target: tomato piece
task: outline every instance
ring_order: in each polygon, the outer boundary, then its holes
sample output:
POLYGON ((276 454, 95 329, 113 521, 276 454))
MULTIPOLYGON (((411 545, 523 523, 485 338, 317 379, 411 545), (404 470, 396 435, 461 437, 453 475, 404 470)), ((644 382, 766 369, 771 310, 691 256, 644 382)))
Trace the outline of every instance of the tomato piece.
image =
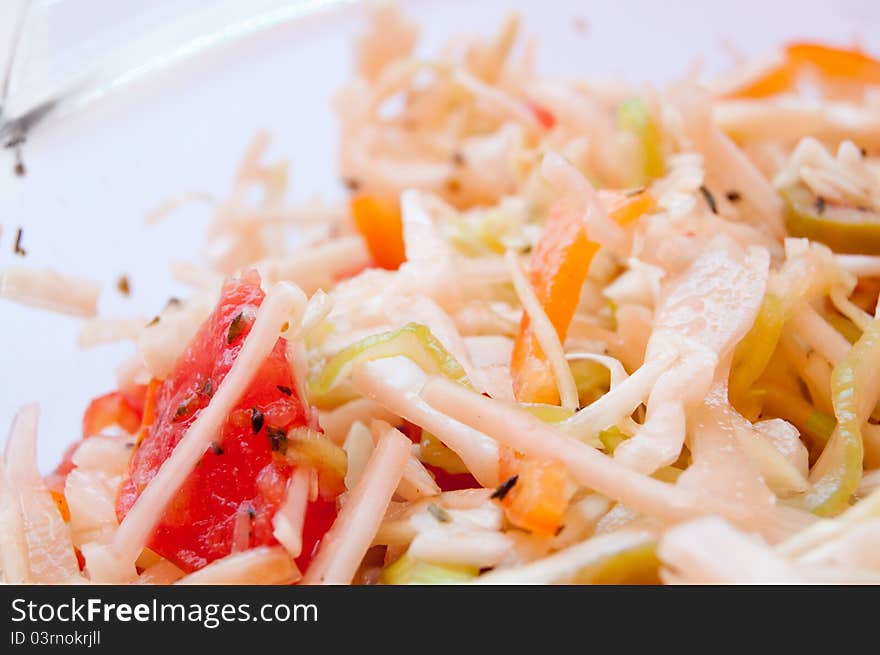
POLYGON ((135 433, 141 425, 141 415, 143 404, 138 405, 138 400, 130 395, 115 391, 96 398, 90 403, 83 416, 82 429, 83 437, 88 437, 99 433, 112 426, 117 425, 130 433, 135 433))
MULTIPOLYGON (((165 511, 147 546, 186 571, 193 571, 233 552, 233 545, 250 547, 275 544, 271 520, 283 500, 293 468, 273 447, 279 436, 297 426, 319 427, 310 423, 311 413, 298 396, 282 338, 277 343, 228 417, 219 437, 185 481, 165 511), (236 531, 244 513, 248 527, 245 545, 236 531)), ((117 515, 122 519, 181 439, 208 404, 237 357, 264 296, 257 273, 248 273, 241 279, 227 281, 217 307, 198 332, 165 381, 151 383, 146 395, 144 425, 117 499, 117 515)), ((318 500, 308 504, 303 539, 303 551, 296 564, 305 570, 316 546, 336 515, 335 499, 318 500)))
POLYGON ((479 488, 482 486, 469 472, 461 473, 451 473, 439 467, 428 464, 424 464, 425 468, 433 475, 435 481, 442 491, 450 491, 479 488))

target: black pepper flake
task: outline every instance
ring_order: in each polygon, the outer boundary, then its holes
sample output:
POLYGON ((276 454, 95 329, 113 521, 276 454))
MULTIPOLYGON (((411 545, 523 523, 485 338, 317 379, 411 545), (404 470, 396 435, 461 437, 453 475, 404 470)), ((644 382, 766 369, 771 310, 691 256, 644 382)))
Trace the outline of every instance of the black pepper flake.
POLYGON ((735 203, 741 201, 742 197, 741 193, 735 190, 731 190, 726 193, 726 197, 731 203, 735 203))
POLYGON ((258 434, 262 428, 264 424, 264 416, 262 412, 255 407, 252 410, 251 422, 252 428, 254 434, 258 434))
POLYGON ((518 480, 518 475, 514 475, 497 487, 490 497, 490 498, 499 500, 499 501, 503 500, 510 491, 516 484, 518 480))
POLYGON ((444 523, 448 523, 452 521, 452 518, 448 512, 444 509, 434 503, 430 503, 426 508, 429 513, 439 522, 444 523))
POLYGON ((201 393, 209 398, 213 397, 214 391, 214 386, 212 378, 208 378, 204 383, 201 389, 201 393))
POLYGON ((282 393, 288 396, 292 396, 292 389, 289 387, 282 385, 277 385, 277 389, 282 393))
POLYGON ((454 165, 460 167, 465 165, 466 161, 462 153, 458 151, 454 151, 452 155, 451 160, 454 165))
POLYGON ((124 445, 126 449, 133 449, 135 445, 135 442, 126 442, 124 445))
POLYGON ((156 315, 151 321, 147 323, 147 327, 151 327, 157 325, 160 321, 160 316, 156 315))
POLYGON ((127 275, 121 275, 117 281, 117 289, 121 294, 125 296, 129 296, 131 292, 130 283, 129 279, 127 275))
POLYGON ((815 209, 818 214, 823 214, 826 208, 826 200, 821 196, 817 196, 815 203, 815 209))
POLYGON ((558 536, 564 529, 565 528, 564 524, 560 524, 557 528, 554 533, 554 536, 558 536))
POLYGON ((701 185, 699 189, 706 201, 712 213, 717 214, 717 207, 714 196, 710 191, 705 185, 701 185))
POLYGON ((233 318, 228 329, 227 336, 227 345, 232 344, 235 340, 242 332, 244 328, 244 313, 241 312, 233 318))
POLYGON ((271 450, 275 452, 278 452, 283 455, 286 454, 289 443, 286 433, 283 429, 275 427, 269 426, 266 431, 269 439, 271 450))
POLYGON ((252 521, 256 516, 256 511, 253 506, 248 506, 247 511, 249 517, 252 521))
POLYGON ((639 188, 631 189, 624 193, 625 197, 634 197, 640 195, 646 191, 646 187, 637 187, 639 188))
POLYGON ((223 454, 224 453, 224 449, 218 444, 214 442, 211 443, 211 448, 215 455, 219 456, 223 454))
POLYGON ((355 192, 359 190, 361 186, 361 182, 354 178, 343 178, 342 182, 346 188, 350 191, 355 192))
POLYGON ((20 226, 17 230, 15 243, 14 246, 14 254, 22 256, 26 256, 27 252, 22 246, 21 243, 23 234, 23 230, 20 226))
POLYGON ((170 297, 166 302, 165 308, 173 306, 176 307, 181 306, 182 302, 179 298, 175 297, 170 297))

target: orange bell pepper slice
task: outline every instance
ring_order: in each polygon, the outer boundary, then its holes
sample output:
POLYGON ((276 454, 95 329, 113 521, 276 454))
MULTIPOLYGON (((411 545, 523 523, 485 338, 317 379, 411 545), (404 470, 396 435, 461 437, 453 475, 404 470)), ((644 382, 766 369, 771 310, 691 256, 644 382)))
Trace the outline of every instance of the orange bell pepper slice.
MULTIPOLYGON (((544 232, 531 259, 530 279, 536 294, 559 337, 563 342, 579 301, 581 288, 586 278, 593 257, 598 250, 598 245, 588 239, 579 216, 554 208, 551 212, 544 232)), ((521 320, 519 332, 515 342, 511 362, 511 369, 515 397, 521 402, 559 404, 559 396, 550 365, 531 328, 528 316, 524 315, 521 320)), ((603 200, 609 207, 610 217, 622 226, 627 226, 654 207, 654 198, 645 190, 633 194, 603 194, 603 200)))
POLYGON ((502 501, 508 520, 515 525, 536 534, 550 536, 556 534, 560 527, 571 496, 567 472, 564 465, 554 460, 527 459, 520 462, 517 468, 517 481, 506 495, 502 501))
POLYGON ((364 238, 375 263, 384 269, 395 270, 406 260, 403 236, 401 215, 398 203, 369 195, 360 195, 350 198, 350 209, 356 229, 364 238))
POLYGON ((793 88, 798 78, 805 70, 814 69, 827 79, 865 84, 880 85, 880 62, 857 49, 837 48, 816 43, 798 42, 786 46, 784 60, 779 64, 770 68, 751 80, 726 95, 731 98, 764 98, 793 88))
POLYGON ((844 49, 831 47, 819 44, 802 42, 790 44, 786 49, 788 61, 796 68, 814 67, 824 76, 830 79, 851 81, 867 84, 880 85, 880 62, 857 49, 844 49))
POLYGON ((70 522, 70 510, 64 493, 54 490, 50 490, 50 494, 57 507, 64 522, 70 522))

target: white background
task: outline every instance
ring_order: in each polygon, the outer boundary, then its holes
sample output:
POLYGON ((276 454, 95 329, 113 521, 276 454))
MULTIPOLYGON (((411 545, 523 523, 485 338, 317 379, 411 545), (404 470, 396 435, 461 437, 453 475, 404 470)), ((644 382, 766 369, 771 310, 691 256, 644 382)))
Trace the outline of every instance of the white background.
MULTIPOLYGON (((12 156, 0 151, 0 268, 11 262, 15 229, 23 225, 27 262, 104 281, 100 312, 105 316, 154 315, 170 295, 186 292, 172 282, 167 272, 168 261, 196 257, 207 210, 195 207, 156 227, 145 228, 142 218, 168 196, 191 189, 222 195, 228 190, 242 150, 259 128, 269 129, 274 136, 272 154, 292 160, 292 200, 311 198, 316 192, 330 199, 341 194, 335 174, 336 124, 329 105, 332 92, 350 75, 353 37, 364 22, 358 6, 281 26, 152 77, 86 110, 35 133, 25 152, 28 175, 22 179, 12 176, 12 156), (121 272, 130 276, 134 295, 126 300, 114 291, 114 282, 121 272)), ((811 38, 848 45, 856 40, 880 55, 880 3, 869 0, 839 2, 766 0, 654 2, 620 1, 516 1, 415 0, 403 4, 423 27, 422 52, 430 52, 453 32, 493 34, 506 10, 514 8, 523 14, 526 31, 541 38, 540 69, 569 76, 616 77, 662 84, 684 74, 696 57, 713 71, 731 62, 727 42, 747 53, 762 54, 790 38, 811 38), (587 21, 586 35, 575 28, 575 17, 587 21)), ((79 321, 0 301, 0 436, 21 403, 38 399, 43 409, 40 452, 41 468, 48 470, 64 446, 79 436, 81 414, 90 398, 114 388, 114 367, 133 351, 129 344, 79 352, 75 345, 79 321)), ((76 71, 102 57, 103 49, 138 32, 171 25, 187 6, 205 7, 206 1, 44 0, 40 14, 30 20, 23 45, 19 87, 37 87, 53 73, 76 71)), ((0 52, 7 51, 8 15, 16 0, 0 8, 0 52)), ((243 14, 253 5, 240 1, 234 8, 243 14)))

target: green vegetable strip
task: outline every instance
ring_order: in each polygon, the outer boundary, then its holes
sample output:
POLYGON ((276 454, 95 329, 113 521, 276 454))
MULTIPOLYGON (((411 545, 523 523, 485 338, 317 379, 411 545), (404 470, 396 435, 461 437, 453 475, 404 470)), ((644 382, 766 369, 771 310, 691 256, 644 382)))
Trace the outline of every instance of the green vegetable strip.
POLYGON ((387 585, 433 585, 454 584, 467 582, 477 577, 480 570, 476 567, 431 563, 415 559, 407 554, 404 554, 382 572, 380 582, 387 585))
POLYGON ((861 430, 861 426, 870 414, 877 399, 877 369, 880 364, 880 320, 875 320, 832 372, 832 399, 838 425, 811 473, 813 488, 806 497, 807 507, 820 516, 833 516, 845 509, 861 481, 864 451, 861 430))
POLYGON ((810 439, 812 448, 823 447, 830 440, 836 424, 834 417, 814 409, 809 403, 799 396, 787 392, 777 387, 771 386, 757 389, 755 393, 762 397, 764 411, 770 415, 785 419, 797 427, 801 434, 806 436, 810 439))
POLYGON ((764 372, 778 344, 785 319, 783 303, 780 298, 768 293, 764 298, 758 314, 752 327, 735 349, 729 382, 730 396, 736 403, 745 399, 752 389, 753 385, 764 372))
POLYGON ((664 172, 664 165, 659 131, 651 118, 644 102, 638 98, 632 98, 620 104, 617 111, 617 124, 620 129, 630 132, 636 136, 642 148, 643 156, 643 172, 633 181, 636 186, 644 185, 647 181, 662 176, 664 172))
POLYGON ((603 446, 606 453, 610 455, 613 454, 619 444, 630 437, 624 433, 616 426, 612 426, 600 432, 598 436, 603 446))
POLYGON ((454 357, 447 351, 426 326, 415 323, 409 323, 398 330, 369 336, 347 347, 335 355, 326 365, 317 377, 309 381, 310 398, 320 398, 326 396, 338 384, 347 377, 356 365, 378 359, 403 355, 408 357, 427 372, 431 374, 441 374, 456 382, 469 384, 464 370, 454 357))

